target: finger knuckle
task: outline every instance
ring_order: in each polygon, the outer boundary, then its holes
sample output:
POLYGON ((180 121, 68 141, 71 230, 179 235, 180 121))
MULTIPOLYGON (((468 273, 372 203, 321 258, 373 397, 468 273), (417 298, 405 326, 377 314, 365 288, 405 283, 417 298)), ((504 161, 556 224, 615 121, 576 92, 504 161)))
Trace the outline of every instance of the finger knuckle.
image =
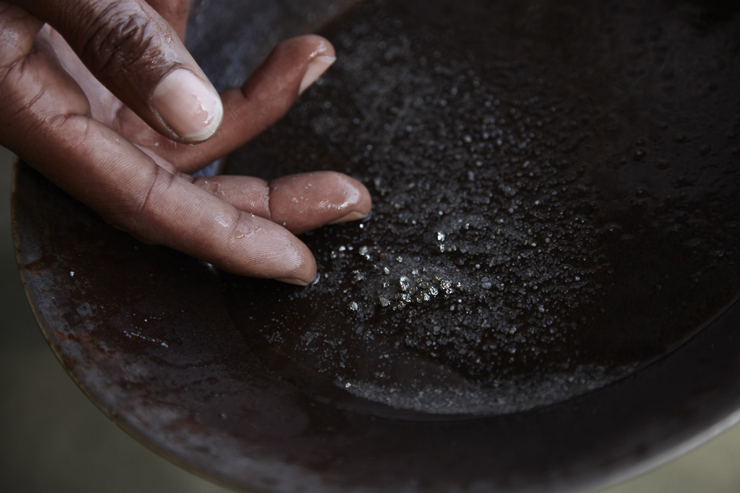
POLYGON ((153 243, 162 243, 158 222, 162 215, 161 213, 163 205, 159 199, 166 194, 168 189, 176 179, 174 175, 156 166, 150 178, 149 185, 141 190, 134 200, 132 211, 125 215, 134 218, 130 228, 131 232, 139 237, 144 238, 153 243))
POLYGON ((118 76, 129 72, 143 64, 150 65, 160 56, 160 52, 155 42, 156 30, 152 20, 132 2, 112 2, 109 6, 97 15, 92 24, 81 53, 90 68, 96 73, 103 76, 118 76))
POLYGON ((281 42, 275 46, 273 52, 284 56, 291 54, 307 57, 319 56, 325 52, 327 47, 327 42, 323 37, 316 35, 309 34, 287 39, 281 42))
POLYGON ((31 15, 19 8, 0 2, 0 47, 0 71, 5 71, 11 66, 28 55, 33 45, 33 41, 37 30, 40 26, 31 15))

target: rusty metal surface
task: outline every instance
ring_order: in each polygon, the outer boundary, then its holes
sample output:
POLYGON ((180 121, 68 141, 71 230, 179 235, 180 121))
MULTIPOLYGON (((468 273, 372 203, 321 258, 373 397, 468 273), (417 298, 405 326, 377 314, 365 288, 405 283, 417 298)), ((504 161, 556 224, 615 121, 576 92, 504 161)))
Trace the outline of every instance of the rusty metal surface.
MULTIPOLYGON (((14 227, 19 266, 26 290, 46 339, 64 367, 95 404, 135 438, 176 463, 212 479, 245 491, 318 492, 361 491, 577 491, 606 483, 670 455, 734 422, 740 403, 740 304, 736 303, 691 340, 667 356, 627 378, 567 402, 505 416, 452 420, 387 419, 343 409, 321 400, 277 377, 254 356, 226 309, 218 275, 201 262, 166 248, 144 245, 112 227, 24 164, 18 165, 14 194, 14 227)), ((264 23, 277 22, 291 5, 304 16, 308 2, 286 2, 278 11, 272 2, 250 2, 251 7, 265 11, 264 23)), ((229 4, 203 1, 195 18, 204 29, 209 7, 215 19, 221 19, 229 4)), ((308 28, 297 17, 281 31, 285 35, 308 28)))

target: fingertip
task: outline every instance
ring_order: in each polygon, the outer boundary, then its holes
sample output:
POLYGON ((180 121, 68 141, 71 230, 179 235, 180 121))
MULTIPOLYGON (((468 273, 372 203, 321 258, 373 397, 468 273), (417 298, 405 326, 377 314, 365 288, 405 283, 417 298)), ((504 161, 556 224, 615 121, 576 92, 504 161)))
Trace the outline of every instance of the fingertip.
POLYGON ((277 281, 285 283, 299 286, 304 287, 308 285, 310 283, 307 283, 299 279, 288 278, 286 279, 274 279, 277 281))
MULTIPOLYGON (((265 233, 260 240, 261 245, 259 249, 260 255, 264 260, 258 275, 298 285, 309 285, 317 276, 317 267, 315 259, 309 248, 298 238, 286 229, 276 224, 259 218, 259 222, 265 226, 265 233)), ((249 268, 254 268, 255 263, 250 263, 249 268)))
POLYGON ((370 213, 372 206, 372 199, 366 187, 358 181, 344 174, 328 171, 318 171, 279 178, 270 182, 269 203, 271 220, 279 224, 283 223, 286 228, 296 235, 324 225, 363 219, 370 213))
POLYGON ((336 53, 332 44, 323 37, 315 35, 307 35, 295 39, 300 42, 308 44, 309 49, 308 62, 299 89, 299 95, 301 94, 318 80, 336 61, 336 53))
POLYGON ((329 223, 332 224, 365 219, 370 213, 372 208, 372 199, 370 193, 362 183, 355 179, 345 175, 337 174, 338 180, 342 183, 341 187, 344 200, 342 208, 346 213, 329 223))
POLYGON ((313 255, 306 245, 301 242, 301 245, 306 249, 306 253, 304 257, 304 261, 296 272, 297 274, 295 278, 305 283, 305 285, 311 284, 317 279, 317 267, 315 259, 313 255))
MULTIPOLYGON (((264 219, 247 214, 250 220, 238 223, 233 227, 229 220, 223 216, 219 217, 223 224, 228 224, 223 228, 231 230, 231 238, 224 238, 217 234, 212 236, 206 246, 194 251, 187 252, 228 272, 242 276, 276 280, 287 283, 302 286, 312 283, 316 277, 317 268, 315 259, 309 248, 298 238, 282 227, 264 219)), ((187 251, 182 245, 172 244, 172 247, 187 251)))
POLYGON ((365 219, 369 215, 366 213, 364 213, 353 211, 344 216, 341 217, 329 223, 330 224, 336 224, 346 222, 356 221, 365 219))
POLYGON ((209 81, 203 79, 188 69, 180 68, 169 72, 159 83, 152 94, 152 104, 155 111, 167 126, 183 141, 193 143, 201 142, 207 140, 214 135, 221 125, 224 113, 223 104, 218 93, 209 81))
POLYGON ((320 56, 328 56, 332 57, 336 56, 335 49, 330 41, 323 37, 315 34, 308 34, 293 38, 289 41, 305 44, 310 49, 306 50, 310 53, 308 57, 311 59, 320 56))
POLYGON ((333 65, 337 58, 334 56, 321 55, 314 58, 308 64, 299 88, 299 94, 301 94, 325 73, 331 65, 333 65))
POLYGON ((307 286, 313 283, 317 277, 317 268, 314 257, 308 248, 303 245, 306 250, 303 255, 303 262, 300 263, 299 267, 292 272, 291 275, 284 277, 276 278, 276 280, 283 282, 300 286, 307 286))
POLYGON ((317 284, 321 276, 318 273, 311 282, 305 282, 304 280, 295 278, 288 278, 274 279, 277 281, 304 287, 311 285, 317 284))
POLYGON ((350 177, 349 179, 351 180, 353 185, 357 189, 359 193, 359 197, 354 209, 357 212, 361 214, 363 219, 369 215, 372 209, 372 198, 367 188, 360 182, 350 177))

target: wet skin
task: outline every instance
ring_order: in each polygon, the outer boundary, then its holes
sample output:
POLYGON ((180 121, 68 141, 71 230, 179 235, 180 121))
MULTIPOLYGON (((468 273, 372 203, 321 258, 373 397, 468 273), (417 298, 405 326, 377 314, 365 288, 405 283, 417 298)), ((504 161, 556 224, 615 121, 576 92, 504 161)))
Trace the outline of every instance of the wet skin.
POLYGON ((99 212, 107 221, 146 242, 170 246, 240 275, 280 279, 293 284, 307 284, 316 277, 316 263, 310 251, 295 235, 328 223, 354 220, 370 213, 371 199, 364 185, 340 173, 303 174, 268 181, 247 177, 193 178, 190 174, 245 143, 279 119, 293 103, 334 61, 334 47, 320 36, 304 36, 281 42, 242 87, 217 93, 183 45, 189 1, 161 0, 147 2, 81 0, 74 2, 0 2, 0 142, 69 193, 99 212))

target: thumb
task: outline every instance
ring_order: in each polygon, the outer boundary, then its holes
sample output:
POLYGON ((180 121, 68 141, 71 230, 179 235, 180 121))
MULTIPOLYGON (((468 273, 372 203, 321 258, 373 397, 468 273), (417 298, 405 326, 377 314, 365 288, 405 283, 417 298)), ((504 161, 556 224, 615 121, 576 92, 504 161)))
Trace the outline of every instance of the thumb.
POLYGON ((143 0, 14 0, 31 13, 54 27, 65 39, 95 77, 119 99, 152 127, 167 137, 180 142, 200 142, 208 139, 219 129, 223 115, 223 107, 219 95, 182 43, 174 29, 150 6, 143 0))

